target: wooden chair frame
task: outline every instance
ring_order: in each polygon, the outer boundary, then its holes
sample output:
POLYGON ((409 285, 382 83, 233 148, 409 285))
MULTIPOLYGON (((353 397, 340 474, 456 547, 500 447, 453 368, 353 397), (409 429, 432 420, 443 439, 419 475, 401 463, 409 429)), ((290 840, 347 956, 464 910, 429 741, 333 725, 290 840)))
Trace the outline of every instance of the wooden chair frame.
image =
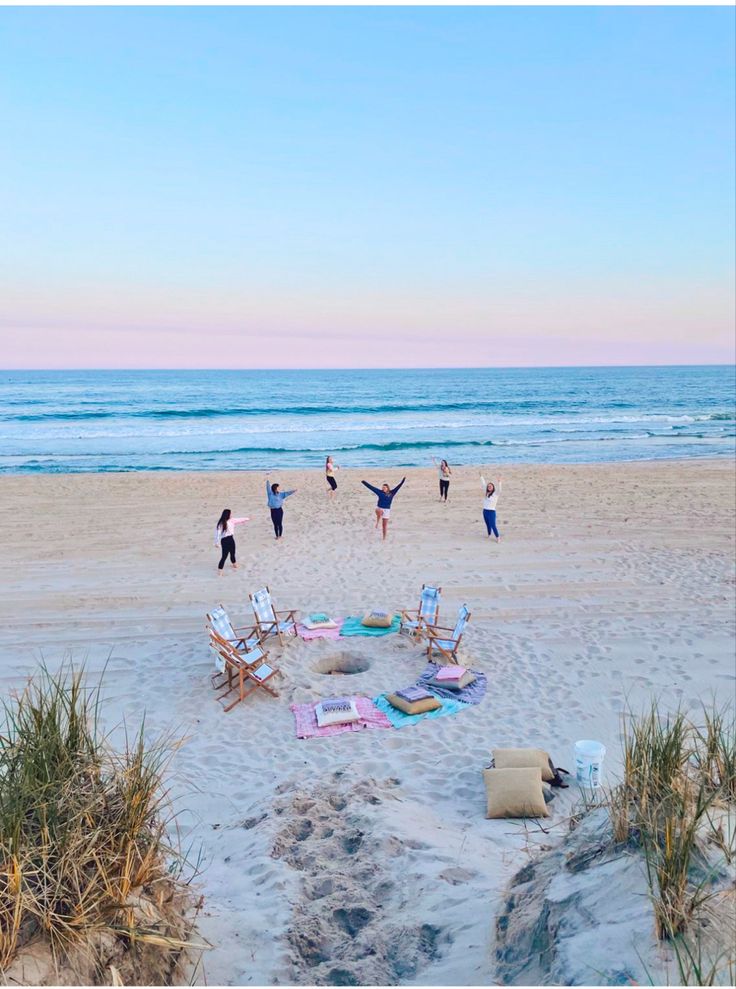
MULTIPOLYGON (((420 638, 423 634, 423 629, 430 625, 434 625, 434 623, 428 622, 421 613, 422 603, 422 594, 420 591, 420 601, 417 609, 408 609, 400 611, 400 623, 399 632, 402 632, 402 627, 405 622, 417 625, 411 633, 413 638, 420 638)), ((442 591, 442 587, 436 587, 437 597, 437 605, 435 617, 435 623, 439 621, 440 607, 440 600, 442 591)), ((423 583, 422 588, 422 593, 429 586, 423 583)))
POLYGON ((236 699, 223 707, 223 711, 227 712, 260 688, 275 697, 279 695, 267 683, 281 671, 269 665, 267 651, 259 646, 258 653, 249 663, 247 658, 248 654, 239 652, 225 639, 212 629, 210 629, 211 644, 225 662, 225 682, 215 689, 223 690, 216 698, 220 702, 236 689, 238 693, 236 699), (258 677, 258 671, 265 665, 272 671, 264 677, 258 677), (245 689, 251 684, 250 689, 245 689))
MULTIPOLYGON (((457 653, 464 634, 464 628, 459 637, 455 635, 457 624, 452 628, 436 625, 425 625, 423 635, 427 637, 427 660, 432 661, 432 650, 437 649, 449 664, 459 665, 457 653), (439 642, 451 642, 453 646, 449 649, 442 646, 439 642)), ((464 627, 470 621, 471 614, 469 610, 465 618, 464 627)))

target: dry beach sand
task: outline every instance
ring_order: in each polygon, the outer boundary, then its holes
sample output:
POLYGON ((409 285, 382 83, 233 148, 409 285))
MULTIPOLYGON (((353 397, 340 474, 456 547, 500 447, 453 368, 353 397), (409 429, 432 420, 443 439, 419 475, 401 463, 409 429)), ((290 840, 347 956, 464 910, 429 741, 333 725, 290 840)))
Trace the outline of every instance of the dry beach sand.
POLYGON ((340 470, 338 498, 328 504, 320 471, 273 473, 285 488, 300 489, 286 504, 284 542, 274 542, 260 473, 5 476, 0 482, 1 568, 0 675, 4 693, 22 684, 42 656, 53 669, 69 654, 96 675, 106 663, 104 720, 110 726, 145 715, 152 733, 172 727, 189 738, 172 763, 182 843, 202 856, 203 934, 215 947, 204 960, 209 984, 321 983, 488 984, 494 977, 494 922, 506 885, 538 845, 555 843, 579 794, 574 786, 555 797, 547 835, 521 822, 486 820, 482 772, 493 746, 530 745, 546 747, 558 764, 571 768, 574 740, 592 736, 608 746, 605 768, 609 780, 617 772, 620 715, 627 699, 636 708, 656 694, 664 706, 697 709, 704 699, 732 700, 734 692, 734 464, 728 461, 691 462, 508 467, 499 508, 500 546, 484 537, 478 469, 455 468, 448 505, 438 504, 435 470, 412 470, 394 505, 391 538, 383 545, 373 527, 374 498, 358 480, 399 482, 403 470, 340 470), (249 621, 248 592, 268 583, 277 606, 357 615, 368 606, 415 607, 422 582, 443 585, 443 618, 449 619, 464 600, 474 613, 461 651, 464 663, 488 674, 488 693, 479 707, 399 730, 367 731, 320 739, 296 740, 289 704, 347 692, 374 695, 412 681, 425 665, 420 648, 398 636, 305 643, 296 639, 271 654, 282 670, 278 699, 258 695, 224 715, 212 695, 204 613, 221 600, 239 625, 249 621), (224 506, 253 520, 237 531, 239 570, 217 577, 213 527, 224 506), (313 669, 321 659, 341 652, 364 659, 367 670, 349 677, 327 677, 313 669))

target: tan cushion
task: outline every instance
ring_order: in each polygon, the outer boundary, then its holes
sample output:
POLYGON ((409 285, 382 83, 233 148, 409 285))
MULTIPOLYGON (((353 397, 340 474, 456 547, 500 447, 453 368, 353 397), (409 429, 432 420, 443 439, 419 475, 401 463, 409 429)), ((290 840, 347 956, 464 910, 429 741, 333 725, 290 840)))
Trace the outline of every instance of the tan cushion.
POLYGON ((545 817, 549 816, 545 802, 540 768, 497 769, 483 770, 487 799, 486 819, 506 818, 545 817))
POLYGON ((435 697, 426 698, 416 701, 410 702, 395 694, 387 694, 386 697, 389 703, 397 709, 409 715, 414 715, 428 712, 439 708, 442 706, 440 701, 435 697))
POLYGON ((492 754, 493 761, 496 769, 533 768, 537 767, 541 769, 542 779, 546 782, 550 782, 555 778, 550 766, 550 760, 547 751, 535 748, 511 748, 509 749, 493 749, 492 754))
POLYGON ((427 681, 428 685, 440 687, 452 690, 459 690, 463 689, 474 682, 477 678, 473 671, 467 670, 460 679, 454 681, 431 679, 427 681))
POLYGON ((392 625, 393 613, 379 610, 373 610, 366 613, 363 617, 361 623, 364 627, 388 628, 392 625))

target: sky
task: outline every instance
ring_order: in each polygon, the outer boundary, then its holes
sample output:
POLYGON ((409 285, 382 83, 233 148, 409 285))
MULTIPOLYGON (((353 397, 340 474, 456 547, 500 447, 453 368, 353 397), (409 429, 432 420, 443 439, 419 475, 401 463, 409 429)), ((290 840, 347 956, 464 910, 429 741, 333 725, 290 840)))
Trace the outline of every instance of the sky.
POLYGON ((734 357, 734 9, 729 7, 63 8, 4 8, 0 16, 0 363, 7 368, 510 366, 732 362, 734 357))

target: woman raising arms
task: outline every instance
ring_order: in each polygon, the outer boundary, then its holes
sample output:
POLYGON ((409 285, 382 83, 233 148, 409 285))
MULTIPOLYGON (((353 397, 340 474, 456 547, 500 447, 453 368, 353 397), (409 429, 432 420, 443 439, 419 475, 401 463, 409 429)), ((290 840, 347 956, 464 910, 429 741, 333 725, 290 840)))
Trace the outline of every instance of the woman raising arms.
POLYGON ((233 518, 230 509, 224 509, 216 526, 215 545, 221 547, 221 558, 218 565, 218 570, 222 576, 225 560, 230 556, 232 568, 237 569, 235 540, 234 536, 235 526, 249 521, 248 517, 233 518))
POLYGON ((496 508, 502 485, 501 478, 499 475, 497 487, 492 481, 487 482, 483 475, 479 475, 484 492, 483 517, 486 525, 488 536, 494 535, 497 542, 501 541, 497 526, 496 517, 496 508))
POLYGON ((390 517, 392 501, 405 482, 406 476, 402 480, 395 488, 391 489, 387 483, 384 483, 380 489, 370 484, 364 480, 361 483, 378 496, 377 506, 375 510, 376 516, 376 529, 381 523, 382 529, 382 539, 386 540, 390 517))

